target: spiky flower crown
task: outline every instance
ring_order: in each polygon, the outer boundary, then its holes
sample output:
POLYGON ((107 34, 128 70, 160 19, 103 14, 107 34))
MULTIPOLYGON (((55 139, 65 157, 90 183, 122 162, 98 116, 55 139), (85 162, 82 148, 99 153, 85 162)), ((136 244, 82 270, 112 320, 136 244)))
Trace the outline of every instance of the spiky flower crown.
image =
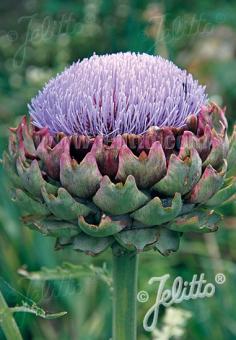
POLYGON ((20 205, 24 223, 47 235, 55 236, 57 249, 67 246, 93 255, 98 254, 110 246, 120 245, 127 250, 140 251, 154 249, 165 255, 178 249, 181 234, 188 231, 209 232, 216 230, 221 217, 214 209, 229 199, 236 191, 235 173, 236 169, 236 132, 228 145, 227 124, 224 111, 214 104, 207 104, 204 90, 192 77, 169 62, 157 57, 127 53, 100 57, 96 56, 76 64, 50 82, 31 103, 30 110, 32 121, 28 124, 25 117, 18 127, 11 130, 9 153, 4 155, 4 164, 12 181, 14 201, 20 205))
POLYGON ((166 126, 179 127, 183 125, 187 117, 191 114, 197 115, 202 105, 206 103, 205 87, 199 85, 197 81, 192 79, 192 75, 180 69, 171 62, 160 57, 145 54, 123 53, 100 56, 95 55, 88 59, 75 63, 47 84, 31 102, 29 109, 34 125, 40 128, 47 126, 52 133, 62 132, 67 135, 78 134, 92 136, 100 135, 113 136, 126 133, 141 134, 152 126, 162 127, 166 126))

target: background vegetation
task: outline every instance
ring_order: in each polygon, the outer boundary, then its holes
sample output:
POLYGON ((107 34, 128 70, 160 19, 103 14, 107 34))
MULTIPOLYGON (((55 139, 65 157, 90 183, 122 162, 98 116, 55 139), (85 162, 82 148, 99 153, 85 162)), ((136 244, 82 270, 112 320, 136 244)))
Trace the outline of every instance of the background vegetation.
MULTIPOLYGON (((89 0, 85 1, 39 0, 0 0, 0 155, 7 146, 8 127, 17 125, 20 115, 27 113, 27 104, 47 80, 75 60, 90 56, 94 52, 99 54, 123 51, 136 51, 167 56, 180 66, 188 69, 203 83, 207 85, 209 95, 220 104, 227 106, 227 114, 231 129, 235 120, 236 88, 236 2, 232 0, 165 1, 127 0, 89 0)), ((139 281, 139 290, 147 289, 151 297, 150 302, 138 305, 139 329, 139 340, 172 338, 165 336, 166 332, 182 339, 224 339, 228 340, 236 338, 236 322, 235 315, 236 293, 235 287, 236 281, 236 236, 235 203, 231 203, 222 210, 225 216, 224 225, 217 234, 202 236, 190 235, 183 238, 180 251, 167 259, 156 253, 141 254, 139 281), (183 276, 185 280, 191 280, 193 274, 197 274, 204 273, 208 281, 213 282, 216 274, 221 271, 227 278, 223 286, 217 286, 215 297, 208 299, 184 302, 170 311, 161 310, 162 317, 158 326, 162 330, 161 335, 156 331, 152 335, 143 331, 142 322, 145 313, 155 299, 155 288, 147 286, 149 278, 167 273, 171 274, 172 279, 179 275, 183 276)), ((53 241, 27 229, 20 225, 16 208, 11 202, 7 190, 7 181, 0 167, 0 289, 10 305, 35 302, 49 312, 68 311, 67 315, 57 320, 45 320, 29 314, 20 314, 15 317, 25 339, 73 339, 92 340, 109 339, 111 335, 111 299, 109 290, 105 282, 96 278, 85 277, 78 280, 50 281, 44 282, 27 280, 16 272, 24 266, 31 271, 38 271, 43 265, 52 268, 67 260, 76 264, 91 263, 101 267, 105 261, 109 272, 111 267, 109 251, 100 257, 93 259, 71 251, 55 252, 53 241)), ((0 339, 5 339, 1 332, 0 339)))

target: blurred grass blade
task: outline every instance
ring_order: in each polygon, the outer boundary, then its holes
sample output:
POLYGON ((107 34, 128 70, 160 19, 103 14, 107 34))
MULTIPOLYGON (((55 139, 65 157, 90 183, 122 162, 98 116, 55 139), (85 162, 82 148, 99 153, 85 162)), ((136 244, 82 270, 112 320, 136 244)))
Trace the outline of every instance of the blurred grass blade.
POLYGON ((91 275, 91 271, 88 266, 84 266, 80 265, 76 266, 71 264, 65 263, 61 265, 63 266, 58 266, 54 268, 51 269, 46 267, 42 267, 40 271, 34 272, 28 272, 26 269, 22 268, 18 270, 18 273, 26 278, 30 280, 37 281, 59 280, 64 280, 73 279, 77 278, 91 275))
POLYGON ((0 325, 5 335, 7 340, 23 340, 18 327, 14 319, 13 314, 11 308, 9 308, 1 292, 0 293, 0 325))
POLYGON ((31 306, 26 303, 24 303, 24 301, 22 306, 18 306, 11 308, 10 309, 12 313, 19 312, 30 313, 42 318, 47 319, 55 319, 63 316, 67 314, 67 312, 62 312, 50 314, 47 314, 43 309, 39 307, 35 304, 31 306))
POLYGON ((40 271, 34 272, 29 272, 24 268, 20 268, 18 271, 19 274, 30 280, 37 281, 62 280, 77 279, 82 277, 95 276, 104 282, 110 287, 112 286, 112 279, 109 274, 106 268, 105 264, 101 267, 96 267, 92 265, 75 265, 67 262, 55 268, 51 269, 44 267, 42 267, 40 271))

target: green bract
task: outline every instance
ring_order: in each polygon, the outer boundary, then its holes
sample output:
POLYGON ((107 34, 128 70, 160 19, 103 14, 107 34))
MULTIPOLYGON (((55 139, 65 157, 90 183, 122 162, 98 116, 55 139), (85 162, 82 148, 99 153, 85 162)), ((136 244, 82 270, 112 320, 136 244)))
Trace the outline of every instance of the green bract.
POLYGON ((116 243, 128 250, 137 252, 154 249, 165 255, 178 249, 180 237, 184 232, 211 232, 216 230, 221 217, 214 209, 229 200, 236 191, 236 181, 234 176, 236 160, 236 135, 235 131, 229 143, 227 136, 227 123, 223 111, 214 104, 202 108, 198 116, 190 116, 183 127, 177 128, 167 127, 159 128, 153 127, 142 135, 123 134, 110 139, 99 136, 94 138, 80 135, 66 136, 62 133, 53 135, 45 128, 36 128, 24 118, 16 129, 11 129, 9 152, 3 155, 3 164, 11 181, 13 200, 20 206, 23 223, 45 234, 56 237, 56 248, 62 248, 68 246, 91 255, 98 254, 116 243))

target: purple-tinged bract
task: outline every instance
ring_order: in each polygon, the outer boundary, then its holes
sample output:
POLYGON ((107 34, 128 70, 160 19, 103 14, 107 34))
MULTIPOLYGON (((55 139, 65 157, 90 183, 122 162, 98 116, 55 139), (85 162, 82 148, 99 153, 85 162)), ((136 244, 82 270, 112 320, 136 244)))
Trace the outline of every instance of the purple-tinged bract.
POLYGON ((145 54, 125 53, 120 53, 109 55, 100 56, 94 55, 88 59, 75 63, 48 83, 31 102, 29 109, 34 125, 40 128, 48 127, 51 133, 63 132, 68 135, 77 134, 92 136, 100 135, 113 136, 125 133, 142 134, 152 126, 162 127, 166 126, 179 127, 183 125, 190 114, 197 115, 207 98, 204 87, 199 85, 197 81, 193 79, 192 75, 179 68, 171 62, 160 57, 145 54))

